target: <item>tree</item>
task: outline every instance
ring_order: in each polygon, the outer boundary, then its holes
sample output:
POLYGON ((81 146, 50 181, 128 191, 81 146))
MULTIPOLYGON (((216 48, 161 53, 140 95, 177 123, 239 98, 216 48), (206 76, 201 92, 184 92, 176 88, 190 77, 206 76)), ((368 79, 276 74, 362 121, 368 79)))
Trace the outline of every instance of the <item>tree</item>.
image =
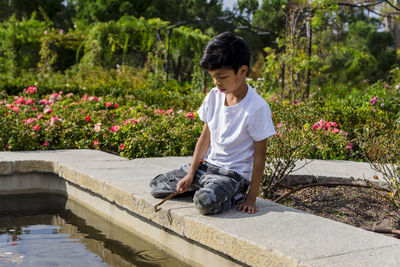
POLYGON ((72 26, 71 18, 74 16, 73 9, 70 8, 72 3, 70 1, 62 0, 44 1, 46 0, 0 0, 0 21, 5 21, 13 15, 15 15, 17 19, 21 20, 23 18, 29 19, 34 11, 40 19, 53 23, 54 23, 54 26, 61 28, 68 28, 72 26))
POLYGON ((222 0, 189 0, 185 1, 175 0, 140 0, 130 1, 108 0, 76 0, 78 1, 74 4, 77 18, 85 20, 88 22, 116 20, 125 15, 131 15, 136 17, 155 18, 155 17, 172 22, 184 21, 209 20, 222 15, 222 0))
POLYGON ((258 0, 238 0, 237 3, 237 8, 239 12, 239 15, 244 17, 248 19, 247 20, 251 21, 251 19, 254 13, 258 10, 259 6, 258 0))

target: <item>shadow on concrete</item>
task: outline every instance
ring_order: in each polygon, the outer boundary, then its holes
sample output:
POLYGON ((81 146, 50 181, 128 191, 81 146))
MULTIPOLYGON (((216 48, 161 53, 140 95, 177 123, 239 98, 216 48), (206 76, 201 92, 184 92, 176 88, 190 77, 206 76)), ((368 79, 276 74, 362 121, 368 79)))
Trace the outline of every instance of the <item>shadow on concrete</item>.
MULTIPOLYGON (((305 212, 292 208, 270 201, 259 199, 257 203, 258 212, 253 214, 245 213, 237 210, 238 205, 235 205, 229 210, 221 214, 209 215, 205 215, 203 216, 211 217, 231 219, 241 219, 249 217, 256 217, 263 216, 271 212, 292 212, 305 213, 305 212)), ((177 203, 181 202, 186 203, 193 203, 193 194, 181 195, 177 196, 167 201, 177 203)), ((169 211, 169 212, 175 210, 194 209, 195 211, 195 206, 185 206, 180 207, 174 207, 170 208, 166 207, 164 208, 169 211)))

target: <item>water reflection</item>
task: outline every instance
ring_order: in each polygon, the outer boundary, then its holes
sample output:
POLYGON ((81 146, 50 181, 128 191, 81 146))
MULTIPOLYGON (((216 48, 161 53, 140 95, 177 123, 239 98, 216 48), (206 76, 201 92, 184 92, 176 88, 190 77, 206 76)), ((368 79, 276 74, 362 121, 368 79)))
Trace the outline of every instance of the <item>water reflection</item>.
POLYGON ((186 265, 167 254, 156 249, 153 245, 138 237, 104 220, 75 202, 71 203, 65 198, 54 195, 42 195, 0 197, 0 266, 13 266, 17 263, 22 263, 23 266, 148 266, 186 266, 186 265), (75 207, 81 218, 64 207, 75 207))

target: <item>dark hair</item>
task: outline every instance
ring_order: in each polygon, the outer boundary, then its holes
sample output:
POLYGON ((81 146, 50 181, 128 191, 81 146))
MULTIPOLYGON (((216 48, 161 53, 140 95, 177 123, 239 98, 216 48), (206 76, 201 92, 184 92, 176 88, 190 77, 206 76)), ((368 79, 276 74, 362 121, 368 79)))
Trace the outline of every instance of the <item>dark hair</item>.
POLYGON ((236 74, 241 66, 245 65, 249 67, 250 63, 250 52, 247 46, 242 38, 236 36, 229 32, 225 32, 216 36, 209 41, 204 50, 202 57, 200 61, 200 66, 206 71, 218 69, 224 67, 233 69, 236 74))

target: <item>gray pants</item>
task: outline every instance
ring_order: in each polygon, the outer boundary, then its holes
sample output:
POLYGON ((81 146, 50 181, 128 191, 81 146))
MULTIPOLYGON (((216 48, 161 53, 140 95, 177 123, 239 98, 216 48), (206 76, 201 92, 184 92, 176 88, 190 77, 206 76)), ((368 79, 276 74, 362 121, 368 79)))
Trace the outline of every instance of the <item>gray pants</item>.
MULTIPOLYGON (((225 169, 206 162, 202 162, 196 172, 191 187, 190 191, 195 191, 193 200, 196 207, 200 214, 217 214, 229 210, 233 205, 244 201, 249 183, 246 179, 234 171, 225 169)), ((151 194, 157 198, 163 198, 175 192, 178 182, 185 177, 190 168, 190 163, 178 169, 157 176, 150 181, 151 194)))

